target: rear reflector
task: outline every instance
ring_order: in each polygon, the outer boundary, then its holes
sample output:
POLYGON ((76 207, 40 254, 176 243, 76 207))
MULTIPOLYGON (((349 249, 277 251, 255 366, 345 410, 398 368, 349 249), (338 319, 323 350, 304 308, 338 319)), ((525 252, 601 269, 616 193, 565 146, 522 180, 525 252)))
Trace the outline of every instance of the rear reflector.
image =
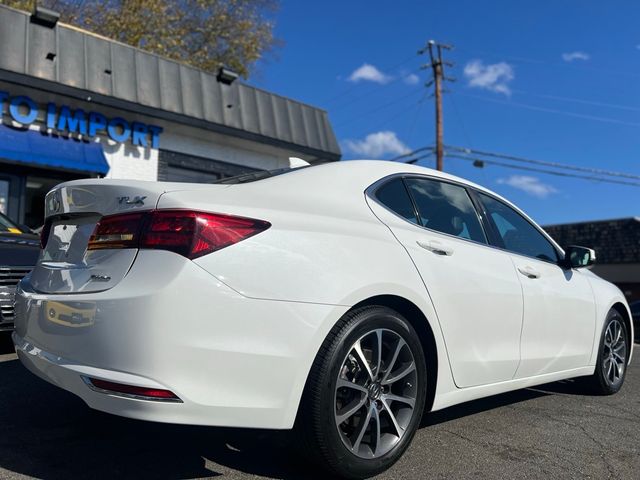
POLYGON ((147 400, 164 401, 181 402, 178 396, 169 390, 140 387, 103 380, 92 378, 82 377, 86 384, 94 390, 104 393, 108 393, 119 394, 147 400))
POLYGON ((159 249, 172 251, 191 259, 222 249, 270 228, 270 222, 242 217, 187 210, 155 210, 147 212, 107 216, 102 218, 97 225, 89 241, 88 250, 127 248, 159 249))

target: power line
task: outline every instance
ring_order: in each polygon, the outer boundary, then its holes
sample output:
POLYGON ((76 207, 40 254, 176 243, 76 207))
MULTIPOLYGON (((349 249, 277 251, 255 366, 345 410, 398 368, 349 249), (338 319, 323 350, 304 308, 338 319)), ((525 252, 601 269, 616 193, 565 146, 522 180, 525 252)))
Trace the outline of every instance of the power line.
POLYGON ((469 134, 466 128, 463 117, 460 112, 458 108, 457 103, 455 100, 455 94, 448 97, 450 101, 454 108, 454 113, 460 125, 463 134, 465 138, 468 145, 472 146, 473 143, 469 134))
POLYGON ((587 105, 610 108, 623 110, 640 112, 640 107, 636 107, 625 105, 615 104, 604 102, 569 97, 531 92, 520 90, 511 90, 515 93, 531 96, 539 98, 559 101, 570 102, 587 105))
MULTIPOLYGON (((358 102, 370 96, 371 95, 380 91, 384 88, 397 82, 401 79, 399 77, 390 81, 390 82, 378 85, 371 89, 365 91, 361 94, 350 98, 334 107, 330 108, 332 112, 338 111, 348 106, 358 102)), ((421 69, 417 68, 409 72, 409 74, 413 74, 417 73, 421 69)))
POLYGON ((416 111, 413 118, 416 118, 422 104, 421 100, 417 104, 412 104, 406 108, 402 108, 399 112, 395 114, 390 116, 386 116, 382 121, 377 123, 370 127, 373 131, 380 128, 397 119, 402 116, 407 116, 414 108, 416 111))
POLYGON ((416 111, 415 112, 407 130, 407 140, 411 143, 413 143, 414 133, 414 129, 416 125, 418 118, 424 104, 428 97, 428 92, 425 90, 424 94, 418 102, 416 111))
POLYGON ((427 150, 434 150, 434 146, 426 146, 414 150, 405 154, 399 155, 389 160, 392 161, 396 161, 400 160, 404 158, 410 157, 416 154, 417 153, 427 150))
POLYGON ((482 51, 474 50, 461 47, 457 47, 458 51, 466 52, 473 55, 477 55, 488 56, 518 62, 534 64, 540 65, 544 64, 552 66, 576 70, 582 70, 595 71, 601 73, 635 77, 640 77, 640 74, 634 72, 617 70, 613 70, 609 68, 598 67, 594 67, 587 65, 582 65, 558 62, 527 57, 517 56, 510 55, 498 52, 482 51))
POLYGON ((403 160, 403 163, 415 164, 419 161, 432 156, 436 153, 434 148, 433 150, 413 158, 410 158, 406 160, 403 160))
MULTIPOLYGON (((447 145, 445 155, 453 158, 466 159, 474 161, 487 163, 533 171, 540 171, 544 173, 556 174, 560 176, 569 176, 594 180, 597 179, 608 182, 635 185, 640 186, 640 183, 630 182, 605 178, 594 177, 598 175, 611 177, 624 178, 632 180, 640 180, 640 175, 589 167, 584 167, 575 165, 531 159, 517 156, 503 154, 468 148, 447 145), (495 158, 524 163, 561 170, 566 170, 587 173, 592 175, 577 175, 564 172, 537 168, 517 165, 489 160, 485 157, 495 158), (450 153, 451 150, 460 153, 450 153)), ((412 157, 419 153, 434 149, 430 146, 426 146, 414 150, 405 154, 393 158, 392 161, 396 161, 412 157)))
POLYGON ((335 127, 339 127, 348 124, 365 116, 372 114, 396 104, 401 101, 405 99, 415 95, 421 93, 421 90, 413 90, 407 94, 400 96, 402 97, 395 98, 391 101, 378 106, 372 109, 368 110, 341 122, 337 123, 335 127))
MULTIPOLYGON (((357 89, 362 87, 355 82, 353 85, 346 89, 342 92, 321 102, 321 103, 326 104, 330 104, 357 89)), ((415 56, 411 56, 404 59, 404 60, 393 66, 382 69, 386 71, 392 71, 406 64, 415 59, 415 56)), ((378 86, 370 91, 368 92, 370 93, 390 84, 397 82, 401 77, 397 76, 389 82, 378 86)))
POLYGON ((605 183, 617 184, 631 186, 640 187, 640 183, 603 178, 594 176, 588 176, 550 170, 546 169, 516 165, 506 163, 493 160, 488 160, 476 157, 472 157, 455 154, 447 154, 447 158, 453 158, 465 160, 473 162, 480 162, 483 164, 490 164, 507 168, 528 171, 564 177, 568 177, 605 183))
POLYGON ((471 94, 459 93, 456 95, 477 99, 482 101, 520 108, 549 113, 559 114, 589 120, 590 120, 635 127, 640 127, 640 123, 630 122, 611 118, 592 115, 582 114, 562 110, 554 109, 516 102, 500 100, 471 94))
POLYGON ((628 178, 636 180, 640 180, 640 175, 633 174, 602 169, 590 167, 585 167, 555 162, 545 161, 504 154, 497 153, 474 149, 447 145, 447 148, 464 154, 469 153, 478 155, 504 159, 519 162, 532 164, 560 169, 570 170, 599 175, 628 178))

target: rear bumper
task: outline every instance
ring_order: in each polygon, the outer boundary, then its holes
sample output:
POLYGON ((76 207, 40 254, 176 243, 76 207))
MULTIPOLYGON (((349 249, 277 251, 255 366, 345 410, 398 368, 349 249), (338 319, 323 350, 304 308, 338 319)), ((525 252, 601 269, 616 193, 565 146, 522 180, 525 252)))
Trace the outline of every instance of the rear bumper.
POLYGON ((272 415, 277 416, 283 414, 277 408, 265 409, 205 405, 188 400, 179 402, 171 402, 143 400, 95 391, 89 387, 83 378, 97 378, 126 384, 156 388, 168 388, 147 378, 136 375, 87 366, 56 356, 37 347, 22 339, 14 331, 13 338, 19 359, 27 369, 41 378, 61 388, 77 395, 91 408, 120 416, 150 421, 181 424, 232 426, 246 426, 272 428, 287 428, 286 424, 268 421, 272 415))
POLYGON ((32 372, 50 382, 79 396, 92 408, 127 417, 161 422, 239 427, 287 429, 292 427, 308 371, 318 348, 333 324, 347 309, 341 306, 249 299, 231 289, 192 262, 170 252, 141 251, 128 275, 112 289, 98 293, 49 295, 32 291, 27 279, 21 284, 16 297, 16 330, 13 337, 20 360, 32 372), (170 390, 181 399, 180 403, 144 400, 94 391, 83 380, 83 376, 129 385, 170 390))

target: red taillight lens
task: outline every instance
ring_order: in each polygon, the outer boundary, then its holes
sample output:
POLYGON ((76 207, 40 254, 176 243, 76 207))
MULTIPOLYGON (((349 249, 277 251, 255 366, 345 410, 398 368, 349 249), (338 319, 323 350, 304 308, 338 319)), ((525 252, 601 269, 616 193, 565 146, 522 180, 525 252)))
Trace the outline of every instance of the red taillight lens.
POLYGON ((241 217, 185 210, 157 210, 144 213, 109 216, 100 220, 89 242, 88 249, 111 248, 133 248, 169 250, 191 259, 219 250, 263 231, 270 227, 269 222, 241 217))
POLYGON ((113 382, 92 378, 88 378, 84 380, 89 382, 91 386, 106 393, 112 392, 139 397, 151 400, 162 400, 181 401, 178 396, 169 390, 141 387, 113 382))
POLYGON ((146 214, 142 213, 133 213, 103 217, 96 226, 92 235, 89 240, 88 246, 88 250, 122 248, 138 248, 139 233, 142 221, 146 214))
POLYGON ((152 213, 150 222, 141 240, 140 248, 150 248, 170 250, 192 259, 216 251, 245 239, 266 229, 271 225, 267 222, 246 218, 217 214, 177 210, 160 210, 152 213))

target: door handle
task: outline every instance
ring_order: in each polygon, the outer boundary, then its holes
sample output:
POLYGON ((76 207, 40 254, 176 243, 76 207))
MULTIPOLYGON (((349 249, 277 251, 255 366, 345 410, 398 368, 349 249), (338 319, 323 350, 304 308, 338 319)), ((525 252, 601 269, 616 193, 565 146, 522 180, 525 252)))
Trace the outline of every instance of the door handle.
POLYGON ((417 243, 419 246, 434 253, 439 255, 450 256, 453 254, 454 250, 450 247, 437 241, 424 241, 418 240, 417 243))
POLYGON ((540 272, 534 268, 528 265, 526 266, 521 266, 517 267, 518 271, 525 276, 532 279, 535 279, 540 277, 540 272))

